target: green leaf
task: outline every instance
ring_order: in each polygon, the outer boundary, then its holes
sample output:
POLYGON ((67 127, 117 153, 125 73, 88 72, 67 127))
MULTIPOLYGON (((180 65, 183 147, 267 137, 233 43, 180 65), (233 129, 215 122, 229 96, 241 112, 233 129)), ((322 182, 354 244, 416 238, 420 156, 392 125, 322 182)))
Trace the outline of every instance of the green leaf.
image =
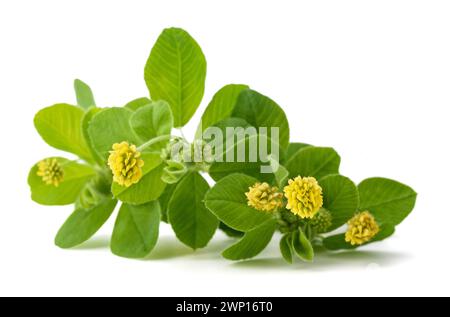
POLYGON ((236 140, 236 134, 235 128, 241 128, 245 129, 251 126, 242 118, 235 118, 231 117, 220 121, 204 130, 203 134, 198 134, 202 132, 197 129, 196 139, 202 139, 208 144, 212 147, 212 153, 224 153, 224 149, 227 145, 227 140, 236 140), (211 130, 216 128, 221 130, 221 135, 216 135, 216 130, 211 130))
POLYGON ((300 150, 306 147, 308 147, 313 146, 305 143, 304 143, 302 143, 290 142, 286 152, 286 160, 288 160, 300 150))
POLYGON ((82 133, 88 147, 90 151, 91 155, 97 163, 101 165, 104 163, 102 158, 97 152, 89 135, 88 130, 89 125, 93 117, 93 116, 102 111, 103 111, 103 109, 95 107, 90 107, 85 113, 82 119, 82 133))
POLYGON ((356 186, 349 178, 339 175, 329 175, 319 180, 319 183, 323 191, 323 207, 331 213, 332 217, 332 225, 326 230, 328 232, 338 228, 343 225, 354 215, 357 210, 359 202, 358 190, 356 186))
POLYGON ((287 118, 282 108, 269 98, 251 89, 248 89, 241 92, 239 96, 235 107, 231 116, 242 118, 248 122, 252 126, 256 128, 267 127, 267 136, 272 139, 271 127, 279 127, 279 138, 278 142, 281 148, 284 149, 288 147, 289 141, 289 126, 287 118))
MULTIPOLYGON (((326 249, 330 250, 351 249, 356 249, 359 245, 352 245, 345 241, 345 233, 334 235, 325 238, 323 241, 323 245, 326 249)), ((363 245, 383 240, 387 238, 392 235, 395 231, 395 227, 391 224, 385 224, 380 227, 380 231, 378 233, 374 238, 363 245)))
POLYGON ((200 47, 192 37, 184 30, 177 28, 169 28, 164 30, 157 40, 153 47, 146 65, 144 77, 153 100, 166 100, 172 109, 174 117, 174 126, 179 127, 184 126, 190 119, 195 112, 200 103, 203 96, 206 76, 206 61, 200 47))
POLYGON ((307 177, 311 176, 318 179, 331 174, 339 174, 340 157, 334 149, 323 147, 304 147, 291 156, 285 164, 286 167, 290 174, 291 178, 298 176, 307 177))
POLYGON ((131 126, 139 137, 143 140, 149 140, 158 136, 170 134, 173 124, 173 117, 169 105, 164 101, 157 101, 142 107, 135 111, 130 120, 131 126))
POLYGON ((145 97, 141 97, 133 100, 127 103, 124 107, 130 110, 135 111, 142 107, 147 105, 151 103, 152 102, 149 98, 145 97))
POLYGON ((242 174, 231 174, 217 182, 208 192, 205 197, 205 201, 206 207, 210 210, 223 222, 228 226, 239 231, 248 231, 258 226, 272 218, 272 214, 260 211, 248 206, 245 194, 251 186, 255 184, 258 180, 252 177, 242 174))
POLYGON ((141 139, 134 133, 130 123, 130 119, 134 112, 125 108, 119 108, 115 107, 106 109, 94 115, 91 120, 88 128, 88 132, 92 145, 100 157, 106 162, 113 144, 123 142, 121 141, 126 141, 132 144, 138 145, 142 143, 141 139))
POLYGON ((225 223, 221 222, 219 224, 219 229, 223 232, 229 237, 234 238, 239 238, 243 236, 244 234, 244 232, 239 231, 232 228, 226 225, 225 223))
POLYGON ((63 169, 63 180, 57 187, 53 185, 48 185, 44 183, 41 177, 37 175, 38 168, 36 163, 30 170, 28 177, 28 183, 30 187, 32 200, 40 204, 47 205, 67 205, 75 202, 79 194, 87 182, 95 176, 95 171, 90 166, 82 164, 59 157, 51 157, 50 159, 56 159, 63 169))
POLYGON ((279 245, 280 251, 285 261, 291 264, 292 264, 293 260, 292 251, 292 235, 290 234, 285 234, 281 239, 279 245))
POLYGON ((77 209, 72 213, 59 230, 55 238, 55 244, 62 248, 70 248, 80 244, 94 235, 108 219, 116 206, 117 201, 109 198, 105 198, 97 205, 89 209, 77 209))
POLYGON ((160 212, 160 207, 158 201, 152 201, 142 205, 136 205, 122 204, 115 223, 111 239, 111 251, 116 255, 129 258, 142 258, 148 255, 152 250, 156 244, 159 234, 160 212))
POLYGON ((178 184, 168 184, 165 188, 158 200, 159 200, 161 211, 161 220, 167 223, 168 223, 167 212, 168 214, 168 205, 170 200, 177 185, 178 184))
POLYGON ((374 215, 377 220, 383 223, 391 223, 395 225, 399 224, 407 217, 414 207, 417 195, 417 193, 410 187, 396 181, 384 178, 370 178, 361 182, 358 187, 360 198, 360 203, 359 210, 363 211, 367 210, 374 215))
POLYGON ((216 159, 211 165, 209 171, 210 175, 216 182, 224 177, 233 173, 242 173, 257 178, 261 181, 271 182, 274 178, 274 174, 270 172, 270 164, 269 157, 264 157, 259 154, 258 148, 261 143, 266 143, 268 149, 267 154, 271 155, 271 140, 263 135, 252 135, 243 139, 239 140, 222 155, 223 163, 216 159), (261 167, 268 167, 268 173, 261 173, 261 167), (244 149, 242 153, 246 156, 238 159, 240 151, 240 149, 244 149), (254 157, 250 159, 253 155, 254 157))
POLYGON ((205 194, 209 189, 209 185, 200 174, 196 172, 192 172, 185 176, 178 184, 170 200, 168 208, 168 215, 169 221, 178 239, 185 244, 194 249, 205 247, 214 234, 218 226, 218 220, 205 206, 203 201, 205 194))
POLYGON ((305 261, 312 261, 314 257, 314 251, 312 246, 310 242, 306 236, 303 232, 304 231, 300 231, 298 232, 294 232, 292 238, 292 245, 293 249, 299 258, 305 261))
POLYGON ((271 219, 257 227, 245 233, 242 239, 230 247, 224 250, 222 254, 224 258, 231 260, 241 260, 251 258, 255 256, 261 252, 269 243, 276 229, 277 223, 275 219, 271 219))
POLYGON ((87 110, 91 107, 95 107, 96 106, 93 94, 91 89, 87 84, 82 81, 78 79, 75 79, 74 83, 74 87, 76 95, 77 103, 80 107, 87 110))
POLYGON ((88 147, 83 136, 81 127, 84 111, 78 107, 66 104, 58 104, 39 110, 34 119, 34 124, 38 132, 47 144, 55 148, 75 154, 81 158, 90 161, 92 160, 89 148, 88 147))
POLYGON ((236 84, 230 84, 221 88, 213 97, 211 101, 208 105, 203 114, 201 120, 201 129, 203 132, 207 128, 215 125, 219 122, 229 117, 233 111, 237 101, 239 94, 244 90, 250 88, 246 85, 236 84))
POLYGON ((158 162, 159 157, 154 156, 153 160, 145 159, 143 158, 148 154, 143 152, 142 157, 145 163, 143 169, 143 176, 138 183, 134 184, 129 187, 122 186, 114 182, 111 189, 114 197, 126 203, 140 205, 159 198, 165 188, 166 184, 162 181, 161 177, 163 173, 164 164, 161 164, 154 166, 158 162))

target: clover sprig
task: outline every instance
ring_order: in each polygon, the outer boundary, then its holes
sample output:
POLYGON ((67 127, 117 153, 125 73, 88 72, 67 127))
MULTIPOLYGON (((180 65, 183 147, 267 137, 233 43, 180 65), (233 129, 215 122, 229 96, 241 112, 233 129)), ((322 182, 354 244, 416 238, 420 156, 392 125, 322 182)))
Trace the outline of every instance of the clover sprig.
MULTIPOLYGON (((111 238, 111 251, 116 255, 132 258, 146 257, 157 243, 160 221, 169 223, 178 239, 193 249, 205 247, 218 229, 239 240, 222 253, 225 258, 235 260, 251 258, 263 250, 275 235, 280 236, 280 254, 290 263, 294 254, 306 261, 313 260, 315 247, 324 247, 331 250, 350 249, 384 239, 394 233, 395 227, 413 210, 416 194, 410 187, 386 178, 369 178, 356 186, 350 179, 339 174, 340 157, 334 149, 290 141, 289 124, 285 113, 275 101, 243 84, 229 84, 219 89, 205 109, 194 140, 189 140, 175 132, 189 122, 202 101, 206 76, 206 60, 199 45, 186 31, 178 28, 164 29, 156 42, 145 65, 144 78, 150 96, 138 98, 121 107, 97 107, 91 88, 79 79, 74 82, 77 105, 61 103, 43 109, 36 114, 34 124, 44 141, 54 148, 73 154, 75 159, 56 157, 43 158, 31 168, 28 179, 33 200, 43 205, 61 205, 74 204, 74 211, 58 231, 54 242, 61 248, 70 248, 83 243, 95 234, 120 204, 111 238), (273 172, 262 173, 260 165, 268 163, 261 158, 253 162, 211 160, 205 157, 192 161, 185 157, 212 144, 203 134, 214 127, 226 132, 228 128, 278 128, 279 155, 268 157, 273 172), (206 173, 216 182, 211 188, 205 177, 206 173), (181 145, 184 149, 175 156, 173 150, 181 145)), ((232 145, 214 148, 214 153, 233 154, 243 144, 247 155, 252 154, 248 145, 255 138, 275 139, 271 129, 264 135, 250 135, 232 145)))

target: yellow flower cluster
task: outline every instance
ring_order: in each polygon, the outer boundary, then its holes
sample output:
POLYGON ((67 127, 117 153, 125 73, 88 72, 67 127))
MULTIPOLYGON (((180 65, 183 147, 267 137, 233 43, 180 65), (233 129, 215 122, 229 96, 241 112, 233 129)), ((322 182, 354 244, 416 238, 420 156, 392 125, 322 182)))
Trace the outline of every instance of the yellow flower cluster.
POLYGON ((282 206, 282 193, 278 192, 278 187, 272 187, 266 182, 261 183, 257 182, 253 186, 249 187, 249 191, 245 193, 248 201, 248 205, 258 210, 263 211, 272 211, 282 206))
POLYGON ((64 172, 61 166, 58 161, 54 158, 48 158, 50 159, 45 159, 37 163, 38 168, 37 175, 41 177, 43 182, 48 185, 52 185, 56 187, 63 181, 64 177, 64 172))
POLYGON ((142 175, 142 166, 144 165, 144 161, 140 157, 141 153, 137 149, 135 145, 130 145, 126 142, 119 143, 115 143, 112 147, 113 150, 110 153, 108 160, 108 164, 113 174, 113 180, 117 183, 122 186, 128 187, 136 183, 141 179, 142 175))
POLYGON ((315 214, 319 211, 323 204, 322 189, 314 177, 303 177, 299 176, 288 181, 288 185, 284 187, 285 196, 288 201, 286 207, 288 209, 293 213, 303 218, 313 218, 315 214))
POLYGON ((358 213, 352 218, 348 222, 348 229, 345 235, 345 241, 350 243, 353 245, 360 245, 367 242, 373 238, 379 231, 379 227, 375 219, 371 213, 367 211, 362 212, 358 213))

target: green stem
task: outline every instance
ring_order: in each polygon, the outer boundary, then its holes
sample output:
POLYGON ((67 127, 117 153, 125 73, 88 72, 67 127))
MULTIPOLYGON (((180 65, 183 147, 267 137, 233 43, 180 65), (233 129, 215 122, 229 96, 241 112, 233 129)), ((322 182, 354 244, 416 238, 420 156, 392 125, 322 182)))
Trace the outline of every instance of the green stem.
POLYGON ((137 151, 142 151, 146 149, 148 147, 155 144, 165 140, 170 140, 172 137, 172 135, 163 135, 156 137, 144 143, 137 148, 139 150, 137 151))

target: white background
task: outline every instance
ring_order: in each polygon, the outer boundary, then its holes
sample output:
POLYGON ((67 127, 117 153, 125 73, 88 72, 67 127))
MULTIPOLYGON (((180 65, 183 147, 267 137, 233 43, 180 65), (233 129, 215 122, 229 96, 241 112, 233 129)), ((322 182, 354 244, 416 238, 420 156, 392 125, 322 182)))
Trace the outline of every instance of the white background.
POLYGON ((450 233, 449 181, 450 33, 450 3, 446 1, 248 1, 52 1, 0 1, 0 108, 1 149, 0 196, 0 295, 191 295, 241 296, 378 295, 450 295, 448 238, 450 233), (245 83, 276 100, 287 113, 291 128, 291 140, 335 147, 342 157, 341 172, 358 182, 369 176, 383 176, 399 180, 413 187, 419 194, 415 210, 397 229, 395 236, 383 242, 366 247, 357 252, 322 254, 311 265, 298 262, 291 266, 284 264, 278 253, 276 238, 265 252, 250 262, 232 263, 220 258, 219 251, 232 242, 219 232, 208 247, 194 253, 177 241, 168 225, 163 225, 160 240, 152 255, 147 260, 130 260, 113 256, 107 248, 114 216, 90 242, 74 250, 62 250, 53 245, 54 234, 71 211, 71 207, 47 207, 32 203, 26 181, 29 167, 43 157, 58 153, 45 144, 34 130, 32 118, 40 108, 59 102, 75 102, 72 86, 73 78, 80 78, 90 84, 99 106, 120 106, 132 99, 148 95, 143 78, 143 67, 153 44, 162 28, 176 25, 188 30, 202 47, 208 62, 207 86, 202 106, 185 131, 191 135, 203 110, 216 90, 228 83, 245 83))

